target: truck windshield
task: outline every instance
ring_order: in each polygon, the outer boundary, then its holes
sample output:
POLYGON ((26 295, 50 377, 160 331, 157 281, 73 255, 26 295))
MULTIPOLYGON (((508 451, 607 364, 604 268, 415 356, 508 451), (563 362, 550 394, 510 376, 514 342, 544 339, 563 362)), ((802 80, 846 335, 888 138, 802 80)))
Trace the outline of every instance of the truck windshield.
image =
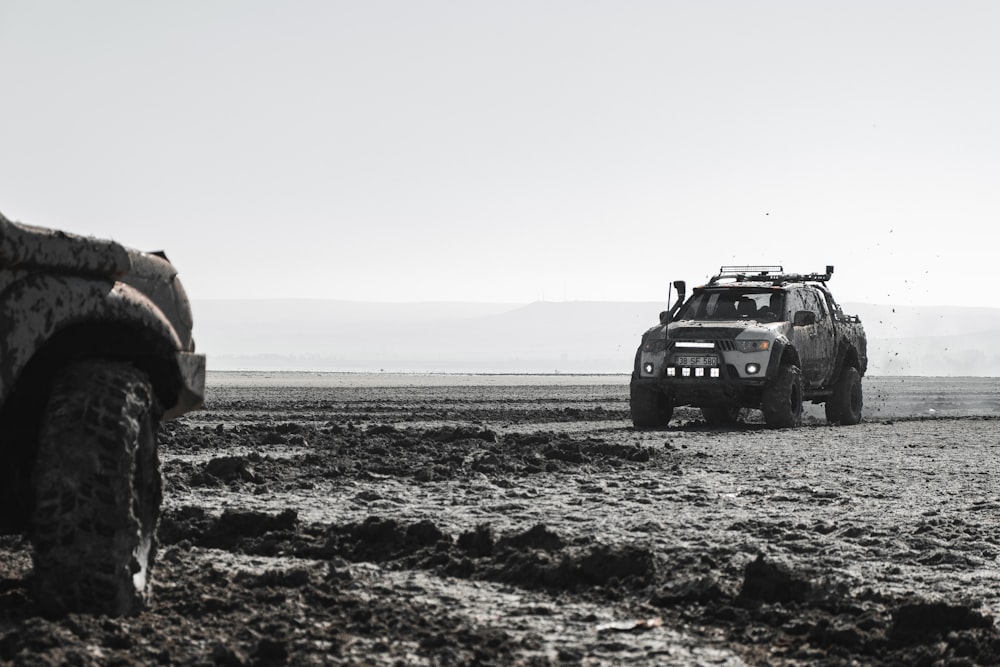
POLYGON ((777 321, 785 318, 783 292, 772 290, 743 290, 729 288, 717 290, 705 290, 697 292, 691 296, 674 319, 679 320, 720 321, 749 320, 766 321, 777 321))

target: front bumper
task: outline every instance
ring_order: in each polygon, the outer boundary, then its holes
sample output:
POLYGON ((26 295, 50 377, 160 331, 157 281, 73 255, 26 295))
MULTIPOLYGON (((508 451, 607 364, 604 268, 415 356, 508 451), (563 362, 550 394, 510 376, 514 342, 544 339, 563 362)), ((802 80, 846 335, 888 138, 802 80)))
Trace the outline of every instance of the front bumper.
POLYGON ((176 358, 181 384, 176 404, 165 411, 163 421, 170 420, 197 409, 204 403, 205 393, 205 355, 186 352, 179 352, 176 358))
POLYGON ((680 376, 671 377, 661 376, 647 377, 634 373, 631 381, 634 385, 667 394, 674 406, 737 405, 741 407, 758 408, 760 405, 766 383, 766 378, 749 379, 740 377, 732 365, 719 366, 719 377, 712 377, 707 373, 703 376, 680 376))

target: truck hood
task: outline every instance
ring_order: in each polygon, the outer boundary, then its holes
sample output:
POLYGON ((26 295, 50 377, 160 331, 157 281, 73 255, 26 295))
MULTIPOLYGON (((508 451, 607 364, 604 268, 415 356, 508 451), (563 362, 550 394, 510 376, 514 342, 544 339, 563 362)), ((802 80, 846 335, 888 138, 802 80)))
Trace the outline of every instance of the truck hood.
POLYGON ((771 322, 763 323, 752 320, 740 320, 704 322, 688 320, 682 320, 669 323, 666 328, 666 337, 670 339, 710 339, 721 340, 741 338, 751 338, 758 335, 765 337, 772 337, 788 334, 791 324, 787 322, 771 322))

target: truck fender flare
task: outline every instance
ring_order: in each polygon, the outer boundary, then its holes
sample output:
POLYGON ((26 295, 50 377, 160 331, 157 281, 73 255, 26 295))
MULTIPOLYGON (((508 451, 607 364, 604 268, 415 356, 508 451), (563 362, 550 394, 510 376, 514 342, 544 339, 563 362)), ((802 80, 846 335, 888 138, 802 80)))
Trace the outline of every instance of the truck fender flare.
POLYGON ((0 296, 0 352, 0 401, 5 400, 15 385, 20 374, 38 350, 42 348, 51 337, 65 327, 75 324, 109 322, 135 325, 160 337, 174 349, 180 349, 179 339, 165 316, 156 305, 135 288, 123 283, 114 283, 110 280, 61 275, 32 274, 10 286, 0 296))
POLYGON ((847 354, 847 344, 842 338, 838 343, 834 363, 831 369, 831 374, 826 386, 833 386, 839 379, 842 372, 847 354))
POLYGON ((861 362, 857 349, 846 340, 839 340, 837 351, 835 358, 835 362, 828 385, 833 385, 838 381, 842 372, 845 367, 852 367, 857 369, 862 376, 865 370, 862 366, 861 362))
POLYGON ((766 377, 770 379, 776 377, 780 366, 787 361, 789 361, 801 367, 798 353, 790 341, 782 337, 776 337, 773 343, 766 373, 766 377))

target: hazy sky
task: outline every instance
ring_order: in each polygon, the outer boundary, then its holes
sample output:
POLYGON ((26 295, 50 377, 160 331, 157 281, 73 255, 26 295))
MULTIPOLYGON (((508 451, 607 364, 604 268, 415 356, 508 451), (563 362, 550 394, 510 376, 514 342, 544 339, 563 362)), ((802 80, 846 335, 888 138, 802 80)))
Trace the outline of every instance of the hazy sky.
POLYGON ((297 297, 389 301, 659 300, 672 278, 700 282, 724 263, 781 263, 790 270, 811 271, 836 264, 835 293, 842 301, 1000 306, 993 294, 996 226, 1000 215, 1000 2, 892 1, 419 1, 22 1, 0 0, 0 212, 15 220, 111 238, 142 249, 167 249, 193 298, 297 297))

